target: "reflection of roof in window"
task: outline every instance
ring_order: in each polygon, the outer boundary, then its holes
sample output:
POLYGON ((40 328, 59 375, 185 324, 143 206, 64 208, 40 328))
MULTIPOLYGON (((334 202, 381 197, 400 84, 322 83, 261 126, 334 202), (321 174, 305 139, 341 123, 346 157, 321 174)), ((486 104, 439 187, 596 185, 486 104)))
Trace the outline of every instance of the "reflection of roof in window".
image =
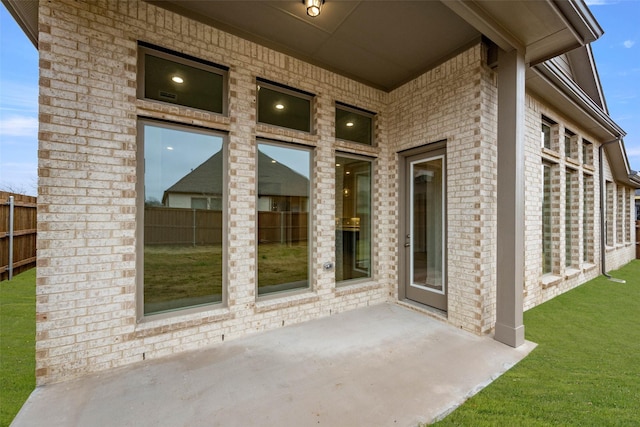
MULTIPOLYGON (((259 176, 258 195, 283 196, 294 196, 309 197, 309 180, 305 177, 258 150, 258 172, 259 176)), ((188 174, 183 177, 165 191, 163 197, 163 201, 171 193, 209 195, 221 195, 223 188, 222 160, 222 152, 220 151, 212 156, 188 174)))

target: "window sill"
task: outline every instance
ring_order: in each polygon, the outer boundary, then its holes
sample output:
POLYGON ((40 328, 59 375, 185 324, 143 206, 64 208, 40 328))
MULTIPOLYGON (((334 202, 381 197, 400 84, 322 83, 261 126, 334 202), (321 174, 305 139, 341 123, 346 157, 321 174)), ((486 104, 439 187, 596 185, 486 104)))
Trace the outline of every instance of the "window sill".
POLYGON ((258 138, 275 139, 282 142, 301 142, 314 145, 318 142, 318 135, 308 132, 262 123, 256 123, 256 135, 258 138))
POLYGON ((305 304, 318 302, 320 298, 317 294, 311 292, 307 289, 304 293, 298 293, 286 295, 287 296, 281 294, 272 296, 267 300, 257 301, 255 304, 255 312, 260 313, 282 309, 305 304))
POLYGON ((187 313, 176 311, 143 318, 136 325, 134 334, 136 338, 141 338, 158 335, 203 324, 214 323, 226 320, 231 319, 232 315, 230 311, 227 307, 221 307, 213 309, 210 307, 202 307, 196 311, 192 309, 187 313))
POLYGON ((571 267, 565 269, 565 279, 570 279, 578 276, 581 272, 581 271, 582 270, 571 267))
POLYGON ((549 160, 556 162, 560 160, 560 154, 556 151, 546 148, 542 147, 541 149, 543 157, 547 158, 549 160))
POLYGON ((543 289, 546 289, 557 285, 562 282, 562 277, 556 275, 550 274, 546 274, 540 278, 540 283, 543 289))
POLYGON ((590 164, 583 164, 583 167, 585 170, 593 173, 595 170, 594 166, 590 164))
POLYGON ((597 267, 597 264, 588 263, 584 263, 583 266, 583 271, 586 272, 591 270, 597 267))
POLYGON ((336 150, 350 153, 367 155, 373 157, 378 157, 380 150, 377 145, 368 145, 360 143, 343 140, 335 139, 335 146, 336 150))
POLYGON ((215 130, 221 130, 228 131, 231 121, 229 116, 211 111, 201 110, 164 102, 146 99, 137 99, 136 104, 137 110, 137 114, 142 117, 146 117, 164 120, 169 120, 180 124, 201 126, 215 130))
POLYGON ((372 282, 371 279, 366 279, 366 281, 359 281, 355 283, 350 283, 339 285, 335 288, 334 294, 338 297, 367 291, 379 288, 381 286, 376 282, 372 282))
POLYGON ((566 158, 566 164, 573 166, 576 169, 580 167, 580 163, 577 159, 570 157, 566 158))

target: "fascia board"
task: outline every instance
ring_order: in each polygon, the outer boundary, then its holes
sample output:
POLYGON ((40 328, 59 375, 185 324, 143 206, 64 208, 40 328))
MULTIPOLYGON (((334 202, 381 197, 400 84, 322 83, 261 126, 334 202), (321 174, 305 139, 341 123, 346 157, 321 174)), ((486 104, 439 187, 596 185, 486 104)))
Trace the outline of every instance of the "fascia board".
POLYGON ((544 4, 563 22, 566 30, 550 34, 528 45, 512 32, 482 7, 483 0, 464 1, 460 0, 450 0, 441 2, 448 7, 505 51, 516 49, 525 53, 525 62, 535 64, 589 43, 600 37, 604 32, 589 10, 583 0, 545 0, 544 4))
POLYGON ((442 4, 449 8, 501 48, 506 51, 517 49, 523 52, 525 51, 525 47, 523 43, 503 26, 498 23, 490 14, 483 9, 474 1, 450 0, 452 1, 442 1, 442 4))
POLYGON ((623 140, 619 139, 616 143, 605 144, 603 147, 609 160, 612 174, 616 182, 635 188, 640 188, 640 175, 630 169, 625 149, 623 140))
POLYGON ((584 1, 582 0, 547 0, 552 2, 555 6, 563 15, 583 44, 587 44, 596 40, 604 34, 604 31, 595 18, 584 1))
POLYGON ((38 48, 38 12, 39 2, 35 1, 5 0, 1 0, 18 25, 19 25, 25 34, 36 48, 38 48))
POLYGON ((622 137, 626 135, 625 131, 621 128, 573 81, 570 77, 566 76, 558 66, 551 62, 540 63, 531 68, 555 90, 561 92, 565 97, 569 99, 578 107, 585 111, 614 137, 622 137))

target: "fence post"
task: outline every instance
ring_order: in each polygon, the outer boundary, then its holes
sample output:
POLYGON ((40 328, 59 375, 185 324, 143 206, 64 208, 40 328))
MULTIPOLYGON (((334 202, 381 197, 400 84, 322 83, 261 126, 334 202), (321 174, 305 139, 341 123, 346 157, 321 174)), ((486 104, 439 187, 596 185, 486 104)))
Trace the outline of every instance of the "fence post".
POLYGON ((196 247, 196 231, 197 233, 196 224, 196 210, 195 207, 192 211, 192 243, 193 247, 196 247))
POLYGON ((9 242, 8 267, 8 281, 12 280, 13 274, 13 249, 14 227, 14 196, 9 196, 9 236, 8 234, 9 242))

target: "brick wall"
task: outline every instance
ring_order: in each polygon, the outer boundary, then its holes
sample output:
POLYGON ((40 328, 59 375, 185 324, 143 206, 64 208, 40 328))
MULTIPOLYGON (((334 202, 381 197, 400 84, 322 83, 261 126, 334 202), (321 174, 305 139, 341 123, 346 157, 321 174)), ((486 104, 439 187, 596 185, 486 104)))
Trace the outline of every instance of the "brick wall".
POLYGON ((389 121, 389 139, 394 145, 394 151, 401 151, 446 139, 447 169, 447 245, 448 321, 454 325, 478 333, 488 333, 495 323, 495 310, 496 168, 496 137, 497 91, 494 76, 486 67, 485 49, 479 44, 391 93, 389 121))
MULTIPOLYGON (((525 273, 524 308, 529 309, 573 288, 601 274, 600 267, 600 174, 598 162, 599 140, 579 125, 566 118, 532 94, 527 94, 526 125, 525 206, 525 273), (542 270, 542 165, 543 161, 552 166, 552 186, 553 190, 552 217, 554 270, 551 274, 543 275, 542 270), (565 213, 566 173, 568 169, 575 174, 571 192, 575 199, 573 206, 571 231, 572 235, 572 266, 566 267, 566 241, 565 237, 566 221, 565 213), (540 128, 542 114, 556 122, 551 150, 541 149, 540 128), (565 157, 564 138, 565 129, 569 129, 576 134, 571 141, 575 144, 570 160, 565 157), (584 139, 592 143, 588 159, 584 159, 580 148, 584 139), (584 217, 584 196, 593 209, 585 224, 584 217), (584 261, 584 232, 587 226, 588 261, 584 261), (591 188, 584 186, 583 176, 589 177, 591 188)), ((633 258, 633 246, 629 240, 607 248, 606 261, 608 270, 623 265, 633 258)), ((612 181, 611 169, 605 155, 604 162, 604 178, 612 181)))
POLYGON ((143 2, 58 2, 41 4, 40 11, 41 124, 39 154, 40 191, 37 320, 37 383, 42 384, 195 348, 260 331, 387 301, 395 290, 396 242, 395 163, 385 133, 387 94, 143 2), (202 126, 227 132, 229 149, 228 256, 228 306, 172 315, 158 320, 139 322, 136 306, 136 179, 137 115, 202 126), (256 140, 258 136, 315 147, 313 166, 313 258, 312 291, 255 302, 255 174, 256 140), (322 262, 334 261, 334 204, 335 172, 334 151, 376 156, 373 222, 378 234, 374 240, 373 280, 336 288, 333 273, 322 270, 322 262), (137 40, 146 41, 229 67, 229 117, 224 117, 192 109, 136 99, 137 40), (315 93, 313 135, 256 124, 256 76, 315 93), (378 112, 375 148, 334 140, 334 100, 378 112))
MULTIPOLYGON (((448 180, 447 268, 449 291, 448 322, 478 334, 490 333, 495 322, 497 85, 494 72, 486 67, 486 49, 480 43, 388 94, 143 2, 124 1, 94 2, 73 0, 40 3, 40 96, 38 249, 36 373, 38 384, 60 381, 97 371, 198 348, 253 333, 374 304, 397 300, 399 276, 399 151, 446 139, 448 180), (228 300, 225 306, 196 309, 140 320, 137 294, 140 281, 136 244, 141 235, 136 219, 137 189, 137 116, 155 118, 222 131, 228 134, 227 278, 228 300), (313 147, 312 287, 310 291, 256 300, 255 188, 256 137, 313 147), (136 99, 137 42, 141 40, 229 67, 228 117, 174 105, 136 99), (335 260, 335 152, 365 155, 374 158, 372 217, 374 236, 371 280, 337 287, 333 272, 323 270, 322 263, 335 260), (256 77, 263 78, 314 93, 312 135, 256 123, 256 77), (335 100, 377 112, 374 147, 335 140, 335 100)), ((540 283, 541 157, 539 142, 539 113, 556 116, 539 101, 527 96, 526 186, 526 226, 525 305, 527 309, 598 274, 595 266, 545 289, 540 283)), ((558 204, 558 226, 562 225, 562 203, 558 204)))

